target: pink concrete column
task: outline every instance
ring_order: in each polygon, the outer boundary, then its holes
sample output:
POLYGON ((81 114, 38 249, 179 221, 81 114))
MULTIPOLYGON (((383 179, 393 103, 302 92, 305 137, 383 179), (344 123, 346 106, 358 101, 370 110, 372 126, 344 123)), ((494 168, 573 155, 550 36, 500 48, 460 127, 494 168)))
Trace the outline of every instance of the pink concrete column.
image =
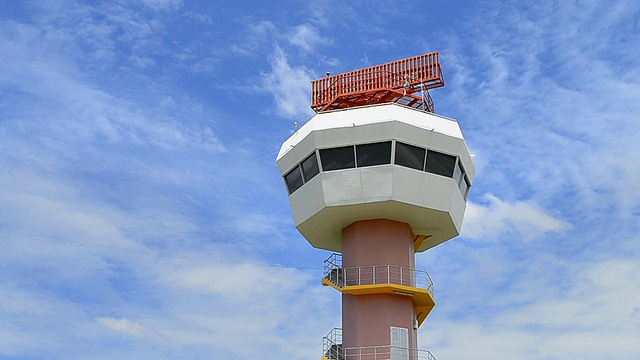
MULTIPOLYGON (((390 327, 394 326, 408 329, 410 348, 417 348, 417 331, 412 328, 416 317, 414 304, 411 297, 397 294, 387 294, 355 295, 342 294, 342 339, 344 348, 371 346, 390 346, 390 327)), ((349 282, 349 268, 362 268, 363 279, 361 284, 366 284, 371 278, 370 266, 378 266, 393 265, 397 267, 415 268, 413 233, 409 225, 405 223, 384 219, 356 221, 342 230, 342 265, 345 272, 345 280, 349 282)), ((377 272, 378 282, 384 281, 386 272, 383 267, 381 272, 377 272)))

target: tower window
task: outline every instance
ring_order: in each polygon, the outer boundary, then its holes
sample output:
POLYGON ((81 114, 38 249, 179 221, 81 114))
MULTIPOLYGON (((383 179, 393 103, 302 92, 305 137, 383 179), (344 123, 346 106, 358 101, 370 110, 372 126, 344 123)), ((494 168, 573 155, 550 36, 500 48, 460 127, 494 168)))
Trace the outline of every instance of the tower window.
POLYGON ((394 164, 451 178, 455 181, 459 188, 466 202, 470 185, 461 161, 455 156, 396 141, 395 150, 392 156, 392 140, 382 142, 345 146, 314 151, 284 176, 285 181, 290 195, 322 171, 329 171, 389 164, 394 157, 394 164), (320 164, 317 160, 320 155, 320 164))
POLYGON ((310 156, 305 159, 301 164, 303 174, 305 183, 314 177, 319 174, 319 168, 316 155, 314 151, 310 156))
POLYGON ((449 177, 453 177, 454 169, 456 162, 456 157, 438 152, 429 150, 427 154, 426 171, 432 173, 449 177))
POLYGON ((424 165, 426 149, 403 143, 399 142, 396 142, 395 157, 395 164, 403 166, 422 171, 424 169, 424 165))
POLYGON ((299 166, 297 166, 284 176, 289 192, 289 194, 291 194, 303 185, 303 180, 301 171, 299 166))
POLYGON ((355 168, 355 163, 354 150, 353 146, 346 146, 342 147, 327 149, 320 149, 320 155, 322 166, 322 170, 325 171, 337 170, 351 168, 355 168))
POLYGON ((469 184, 467 179, 466 176, 463 176, 459 184, 459 188, 465 201, 467 200, 469 184))
POLYGON ((357 165, 358 167, 375 166, 375 165, 390 164, 391 160, 391 141, 369 144, 356 145, 357 165))
POLYGON ((464 176, 464 171, 462 168, 461 163, 459 160, 454 168, 453 177, 457 184, 458 183, 459 184, 461 180, 464 176))

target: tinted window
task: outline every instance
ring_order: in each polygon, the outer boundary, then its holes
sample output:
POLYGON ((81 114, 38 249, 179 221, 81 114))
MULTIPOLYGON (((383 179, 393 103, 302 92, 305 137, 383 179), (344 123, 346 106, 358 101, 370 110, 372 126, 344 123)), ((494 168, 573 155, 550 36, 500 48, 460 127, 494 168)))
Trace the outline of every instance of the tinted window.
POLYGON ((457 166, 455 166, 454 170, 453 177, 458 185, 464 176, 464 172, 461 166, 461 161, 458 161, 457 166))
POLYGON ((395 157, 395 164, 419 170, 424 170, 424 162, 426 150, 422 148, 406 144, 400 142, 396 142, 395 157))
POLYGON ((290 194, 291 194, 303 185, 303 181, 301 172, 299 166, 297 166, 287 174, 285 176, 285 180, 290 194))
POLYGON ((469 186, 467 182, 466 177, 463 177, 460 182, 459 185, 460 190, 464 199, 466 200, 468 194, 467 194, 469 186))
POLYGON ((353 146, 342 147, 329 149, 324 149, 320 150, 320 154, 322 166, 322 169, 325 171, 337 170, 342 169, 351 168, 355 167, 354 151, 353 146))
POLYGON ((302 170, 304 177, 304 181, 307 182, 314 177, 319 173, 319 169, 317 160, 315 152, 314 152, 301 163, 302 170))
POLYGON ((386 142, 370 144, 356 145, 357 165, 359 167, 371 166, 385 164, 390 164, 391 160, 391 141, 386 142))
POLYGON ((456 157, 449 155, 430 150, 427 155, 426 171, 432 173, 441 175, 449 177, 452 177, 454 172, 454 167, 456 163, 456 157))

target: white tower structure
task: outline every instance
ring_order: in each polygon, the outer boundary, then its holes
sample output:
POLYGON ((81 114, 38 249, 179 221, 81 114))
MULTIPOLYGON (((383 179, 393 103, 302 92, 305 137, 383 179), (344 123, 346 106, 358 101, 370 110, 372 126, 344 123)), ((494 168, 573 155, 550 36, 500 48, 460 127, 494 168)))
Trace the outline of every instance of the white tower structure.
POLYGON ((427 272, 415 268, 415 253, 427 250, 460 234, 468 194, 476 171, 458 124, 455 120, 433 114, 433 104, 427 90, 444 85, 436 52, 319 79, 312 83, 312 108, 318 113, 281 145, 277 162, 286 184, 295 225, 312 246, 335 252, 325 261, 322 283, 342 292, 342 328, 335 328, 324 338, 322 360, 418 360, 434 359, 430 352, 418 349, 417 330, 435 305, 432 282, 427 272))

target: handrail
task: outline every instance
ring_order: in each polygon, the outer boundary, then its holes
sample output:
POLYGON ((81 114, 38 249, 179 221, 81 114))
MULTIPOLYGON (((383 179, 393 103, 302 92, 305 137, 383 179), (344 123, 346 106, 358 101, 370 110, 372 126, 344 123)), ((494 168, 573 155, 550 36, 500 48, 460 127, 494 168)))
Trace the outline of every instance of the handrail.
POLYGON ((379 346, 369 346, 342 348, 342 328, 333 328, 323 339, 323 354, 327 359, 334 360, 436 360, 432 353, 426 350, 411 348, 407 348, 389 345, 379 346))
POLYGON ((429 291, 433 296, 433 283, 429 275, 426 271, 413 269, 395 265, 375 265, 356 267, 342 268, 342 259, 341 255, 337 253, 333 253, 328 259, 324 261, 323 272, 323 277, 330 281, 338 287, 385 284, 393 284, 424 289, 429 291))
POLYGON ((342 268, 342 258, 340 254, 336 253, 332 253, 323 263, 323 276, 335 284, 339 287, 344 286, 344 280, 342 268))
POLYGON ((344 349, 344 360, 436 360, 432 353, 426 350, 399 347, 395 346, 367 346, 365 347, 353 347, 344 349))
POLYGON ((379 89, 394 88, 398 88, 404 86, 404 80, 401 75, 394 74, 387 70, 375 70, 370 73, 365 73, 360 70, 336 75, 330 77, 312 81, 313 104, 324 104, 339 95, 343 95, 379 89))
POLYGON ((342 328, 333 328, 323 339, 323 353, 326 358, 330 360, 344 360, 342 345, 342 328))

